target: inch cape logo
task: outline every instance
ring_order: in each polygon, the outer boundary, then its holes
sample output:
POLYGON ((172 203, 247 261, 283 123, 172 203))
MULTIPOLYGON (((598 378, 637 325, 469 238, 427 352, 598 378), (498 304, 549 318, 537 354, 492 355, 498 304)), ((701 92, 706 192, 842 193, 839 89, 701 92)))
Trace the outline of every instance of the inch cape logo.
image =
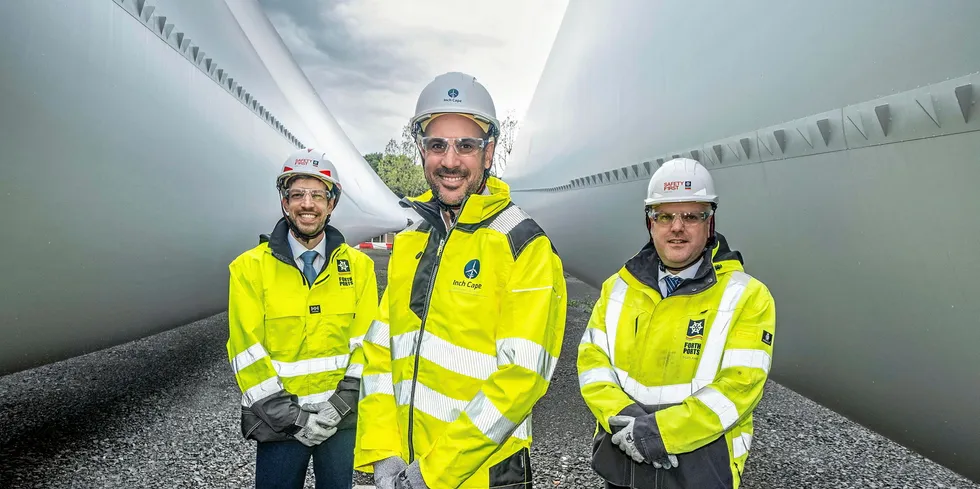
POLYGON ((448 90, 447 95, 451 98, 456 98, 459 94, 458 90, 454 88, 448 90))
POLYGON ((466 263, 463 269, 463 275, 467 280, 453 280, 452 285, 458 287, 464 287, 471 290, 480 290, 482 287, 482 283, 474 282, 474 280, 480 275, 480 261, 477 259, 473 259, 466 263))

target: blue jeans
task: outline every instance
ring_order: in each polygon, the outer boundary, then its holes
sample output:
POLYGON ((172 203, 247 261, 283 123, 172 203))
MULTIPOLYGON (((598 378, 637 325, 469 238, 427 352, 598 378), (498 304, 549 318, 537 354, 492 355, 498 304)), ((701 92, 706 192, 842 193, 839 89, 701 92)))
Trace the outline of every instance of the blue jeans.
POLYGON ((309 461, 312 455, 315 485, 316 489, 351 489, 353 474, 353 455, 356 429, 346 429, 338 432, 322 443, 313 447, 308 447, 297 441, 267 442, 257 444, 256 461, 256 489, 303 489, 309 461))

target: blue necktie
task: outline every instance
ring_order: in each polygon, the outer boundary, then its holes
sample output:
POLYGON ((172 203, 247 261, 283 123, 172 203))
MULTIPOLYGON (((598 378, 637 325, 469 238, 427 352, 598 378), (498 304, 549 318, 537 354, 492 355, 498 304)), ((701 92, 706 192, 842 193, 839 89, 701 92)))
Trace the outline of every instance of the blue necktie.
POLYGON ((318 254, 315 250, 311 250, 305 252, 300 256, 304 263, 303 273, 307 280, 310 288, 318 275, 313 265, 313 263, 318 254))
POLYGON ((664 278, 667 292, 667 296, 671 295, 676 289, 682 280, 682 278, 674 276, 668 276, 664 278))

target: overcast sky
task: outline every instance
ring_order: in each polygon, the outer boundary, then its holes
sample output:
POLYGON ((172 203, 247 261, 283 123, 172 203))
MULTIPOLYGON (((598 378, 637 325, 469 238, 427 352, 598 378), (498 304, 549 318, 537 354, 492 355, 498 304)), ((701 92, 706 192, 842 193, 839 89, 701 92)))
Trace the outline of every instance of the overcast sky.
POLYGON ((566 8, 567 0, 259 0, 273 24, 327 106, 361 153, 382 151, 389 139, 400 137, 401 130, 413 113, 418 92, 437 75, 449 71, 462 71, 474 76, 488 88, 495 101, 498 117, 502 120, 511 110, 520 119, 526 110, 566 8))

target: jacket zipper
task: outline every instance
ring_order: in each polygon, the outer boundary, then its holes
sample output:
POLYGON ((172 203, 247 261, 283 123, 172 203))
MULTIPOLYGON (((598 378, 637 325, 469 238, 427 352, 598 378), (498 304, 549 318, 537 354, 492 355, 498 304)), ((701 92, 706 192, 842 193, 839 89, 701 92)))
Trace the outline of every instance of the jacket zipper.
POLYGON ((436 259, 432 274, 429 281, 425 306, 415 347, 415 355, 409 409, 408 435, 409 457, 409 463, 414 462, 414 442, 413 438, 414 428, 414 397, 416 388, 421 345, 425 329, 425 324, 433 290, 435 281, 441 260, 441 254, 452 230, 452 227, 444 238, 441 239, 437 250, 436 259))

